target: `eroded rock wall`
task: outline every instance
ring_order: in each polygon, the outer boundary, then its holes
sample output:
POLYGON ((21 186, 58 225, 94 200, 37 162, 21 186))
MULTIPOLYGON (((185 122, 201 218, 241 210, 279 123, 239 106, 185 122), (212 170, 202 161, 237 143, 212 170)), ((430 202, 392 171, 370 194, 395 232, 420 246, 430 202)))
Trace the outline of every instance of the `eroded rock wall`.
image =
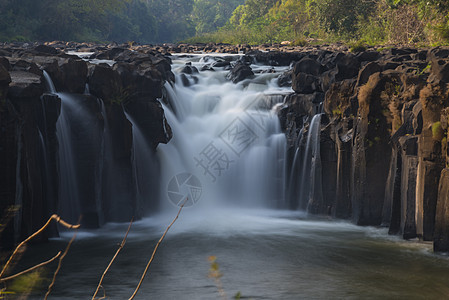
MULTIPOLYGON (((134 216, 138 218, 144 215, 143 208, 136 205, 135 173, 133 169, 133 126, 138 126, 143 133, 150 150, 154 152, 159 143, 167 143, 171 138, 171 129, 165 119, 164 111, 159 101, 163 95, 163 85, 168 80, 173 80, 169 58, 154 51, 132 51, 126 48, 112 47, 96 50, 95 55, 116 62, 113 67, 106 63, 94 64, 52 46, 40 45, 19 45, 10 44, 1 46, 0 58, 0 212, 4 213, 8 208, 17 207, 18 211, 1 235, 1 248, 7 248, 40 228, 52 214, 59 212, 61 204, 60 182, 61 164, 59 160, 60 143, 57 136, 57 123, 61 113, 61 92, 70 96, 76 104, 77 115, 82 115, 82 120, 73 116, 71 124, 71 143, 74 149, 74 159, 83 225, 87 227, 96 227, 107 221, 128 221, 134 216), (58 93, 50 93, 44 74, 44 70, 50 75, 58 93), (112 204, 112 199, 123 199, 121 204, 112 204), (87 83, 91 89, 86 93, 87 83), (130 122, 131 117, 136 125, 130 122)), ((56 226, 41 237, 56 234, 56 226)))
POLYGON ((434 241, 435 251, 449 251, 449 217, 447 206, 448 191, 447 158, 449 55, 449 50, 442 48, 424 49, 393 48, 380 51, 367 51, 355 54, 337 50, 333 51, 316 49, 307 53, 292 67, 292 86, 295 93, 287 97, 278 114, 289 141, 290 152, 294 154, 300 130, 308 131, 312 115, 318 112, 317 107, 322 104, 324 116, 321 123, 321 155, 326 168, 322 168, 323 194, 335 195, 328 200, 316 199, 327 203, 316 207, 311 213, 351 219, 355 224, 387 226, 391 234, 400 234, 406 239, 418 237, 423 240, 434 241))

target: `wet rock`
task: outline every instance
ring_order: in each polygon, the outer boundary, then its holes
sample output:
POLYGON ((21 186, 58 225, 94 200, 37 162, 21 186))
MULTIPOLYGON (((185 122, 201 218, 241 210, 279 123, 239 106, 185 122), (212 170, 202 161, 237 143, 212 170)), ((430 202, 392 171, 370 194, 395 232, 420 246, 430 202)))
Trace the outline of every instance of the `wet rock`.
POLYGON ((206 71, 214 71, 216 70, 212 67, 208 65, 203 65, 205 66, 202 66, 200 70, 201 72, 206 71))
POLYGON ((82 60, 78 59, 69 59, 60 65, 61 71, 63 75, 62 79, 63 85, 62 91, 66 91, 72 93, 76 93, 81 94, 84 92, 87 81, 87 76, 88 70, 86 62, 82 60))
POLYGON ((227 76, 227 79, 232 81, 233 83, 237 83, 255 75, 254 74, 251 68, 251 67, 241 63, 237 63, 230 71, 227 76))
POLYGON ((119 104, 125 100, 127 96, 126 92, 123 88, 122 81, 120 74, 107 65, 96 65, 90 70, 89 83, 89 87, 91 94, 96 96, 102 99, 107 103, 114 103, 119 104))
POLYGON ((168 123, 165 118, 164 111, 161 104, 157 101, 141 101, 134 100, 126 103, 125 108, 142 131, 145 136, 148 143, 154 151, 159 143, 168 143, 172 137, 172 131, 168 123))
POLYGON ((211 65, 214 67, 220 68, 218 67, 229 67, 230 65, 230 61, 218 61, 214 63, 211 65))
POLYGON ((14 71, 10 72, 11 82, 8 91, 8 96, 14 99, 29 98, 39 98, 43 94, 44 90, 44 86, 40 76, 32 73, 20 71, 14 71))
POLYGON ((283 87, 292 86, 292 77, 293 71, 291 70, 289 70, 283 73, 284 74, 279 75, 277 82, 280 87, 283 87))
POLYGON ((186 74, 192 74, 199 73, 198 69, 195 67, 190 65, 186 65, 182 68, 181 73, 186 74))

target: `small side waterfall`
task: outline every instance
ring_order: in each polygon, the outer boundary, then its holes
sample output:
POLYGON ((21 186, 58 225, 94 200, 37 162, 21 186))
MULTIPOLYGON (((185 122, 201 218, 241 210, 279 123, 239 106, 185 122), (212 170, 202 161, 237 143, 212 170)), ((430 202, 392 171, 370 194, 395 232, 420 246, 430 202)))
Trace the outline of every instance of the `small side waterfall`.
POLYGON ((73 133, 71 116, 76 113, 77 106, 74 100, 67 94, 62 93, 58 94, 61 99, 61 112, 57 124, 57 136, 59 143, 59 209, 59 214, 66 220, 70 222, 77 222, 81 213, 79 189, 77 175, 77 170, 74 159, 75 155, 71 137, 73 133))
POLYGON ((311 211, 313 202, 322 198, 321 185, 321 169, 320 146, 320 136, 321 114, 317 114, 312 119, 307 134, 306 138, 304 134, 304 127, 300 132, 293 162, 293 166, 290 177, 289 190, 289 194, 290 204, 292 208, 296 208, 302 210, 311 211))
POLYGON ((43 69, 43 73, 45 80, 46 87, 48 92, 52 94, 56 94, 56 90, 53 82, 51 78, 48 73, 44 70, 43 69))
POLYGON ((136 200, 134 210, 141 215, 136 215, 136 217, 142 217, 154 208, 156 203, 153 199, 158 199, 159 195, 159 187, 156 186, 157 178, 159 172, 159 168, 155 154, 146 140, 141 130, 130 114, 125 112, 125 114, 128 120, 132 123, 133 133, 132 160, 132 167, 134 182, 136 200))
POLYGON ((98 227, 101 221, 101 185, 103 134, 103 119, 101 115, 100 103, 93 97, 89 95, 80 95, 56 92, 53 84, 49 75, 44 72, 48 91, 58 96, 61 100, 61 110, 56 125, 56 134, 59 146, 59 166, 58 210, 58 214, 69 222, 74 223, 78 221, 81 215, 83 216, 83 225, 90 227, 98 227))

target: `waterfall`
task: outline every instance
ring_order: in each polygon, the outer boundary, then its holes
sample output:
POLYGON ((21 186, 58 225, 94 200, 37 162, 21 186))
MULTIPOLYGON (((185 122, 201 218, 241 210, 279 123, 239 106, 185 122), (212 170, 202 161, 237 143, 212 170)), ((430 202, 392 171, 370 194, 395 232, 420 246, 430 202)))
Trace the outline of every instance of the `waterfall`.
POLYGON ((43 73, 45 80, 46 87, 48 92, 52 94, 55 94, 56 92, 56 90, 53 82, 51 78, 48 73, 44 70, 43 69, 43 73))
POLYGON ((125 115, 132 125, 133 138, 132 153, 132 171, 133 173, 135 194, 136 200, 134 204, 134 210, 137 214, 135 217, 139 218, 149 213, 154 206, 154 202, 152 199, 158 198, 159 193, 158 188, 156 185, 157 181, 156 179, 159 172, 158 162, 142 131, 129 113, 128 114, 125 109, 125 115))
POLYGON ((62 93, 58 94, 61 99, 61 112, 57 124, 57 136, 59 144, 59 209, 59 213, 63 218, 72 222, 76 222, 81 214, 80 199, 76 168, 74 156, 74 147, 72 143, 72 130, 71 113, 76 111, 77 106, 73 99, 67 94, 62 93))
POLYGON ((101 114, 101 104, 91 95, 82 95, 65 93, 56 91, 49 75, 44 71, 47 89, 61 99, 61 110, 56 125, 56 136, 59 144, 58 157, 58 206, 57 211, 60 216, 69 222, 74 223, 78 221, 81 215, 83 216, 83 224, 88 227, 97 227, 102 220, 101 209, 101 196, 102 190, 101 186, 103 162, 102 156, 104 129, 101 114))
POLYGON ((165 206, 170 206, 167 194, 168 183, 179 174, 192 174, 201 183, 201 187, 189 185, 190 190, 184 192, 191 194, 192 189, 201 189, 201 205, 207 206, 213 203, 220 205, 237 205, 241 207, 285 207, 285 166, 286 144, 285 136, 281 131, 279 120, 272 108, 277 104, 283 102, 284 96, 291 93, 291 89, 278 87, 275 80, 287 67, 275 67, 273 73, 263 72, 272 67, 257 65, 251 65, 256 76, 234 84, 225 78, 229 71, 224 67, 213 67, 215 62, 226 60, 238 60, 240 56, 215 57, 200 55, 193 55, 188 57, 174 56, 173 67, 176 77, 176 84, 166 84, 168 102, 164 106, 167 119, 173 131, 173 139, 166 145, 158 145, 158 152, 162 172, 161 197, 165 206), (186 74, 180 73, 187 64, 200 69, 206 64, 212 66, 214 71, 202 71, 198 73, 186 74))
POLYGON ((322 197, 319 185, 321 184, 321 169, 320 146, 320 136, 321 114, 318 114, 313 117, 308 131, 307 138, 301 163, 301 170, 299 174, 298 197, 298 208, 302 210, 309 210, 309 205, 317 198, 322 197))

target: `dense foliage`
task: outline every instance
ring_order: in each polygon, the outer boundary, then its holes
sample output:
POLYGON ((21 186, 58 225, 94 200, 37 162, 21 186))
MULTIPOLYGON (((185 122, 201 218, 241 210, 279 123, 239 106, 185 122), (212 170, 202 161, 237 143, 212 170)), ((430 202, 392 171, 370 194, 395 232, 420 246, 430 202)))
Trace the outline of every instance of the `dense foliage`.
POLYGON ((226 1, 212 0, 38 0, 0 0, 0 41, 43 40, 107 41, 136 41, 149 43, 172 42, 200 33, 212 31, 225 24, 235 8, 245 0, 230 0, 226 1))
POLYGON ((416 43, 437 44, 446 43, 449 38, 449 0, 302 0, 247 0, 244 4, 238 7, 233 13, 227 24, 215 33, 196 37, 189 41, 205 41, 235 43, 249 43, 253 44, 269 42, 295 41, 302 44, 307 40, 316 42, 329 41, 342 41, 361 40, 370 44, 395 43, 412 44, 416 43))
POLYGON ((389 43, 411 43, 441 44, 449 40, 449 0, 39 0, 0 0, 0 41, 27 40, 115 41, 120 42, 133 41, 148 43, 175 42, 186 39, 190 42, 216 42, 256 44, 270 42, 295 41, 300 44, 309 41, 346 41, 357 40, 372 44, 389 43))

